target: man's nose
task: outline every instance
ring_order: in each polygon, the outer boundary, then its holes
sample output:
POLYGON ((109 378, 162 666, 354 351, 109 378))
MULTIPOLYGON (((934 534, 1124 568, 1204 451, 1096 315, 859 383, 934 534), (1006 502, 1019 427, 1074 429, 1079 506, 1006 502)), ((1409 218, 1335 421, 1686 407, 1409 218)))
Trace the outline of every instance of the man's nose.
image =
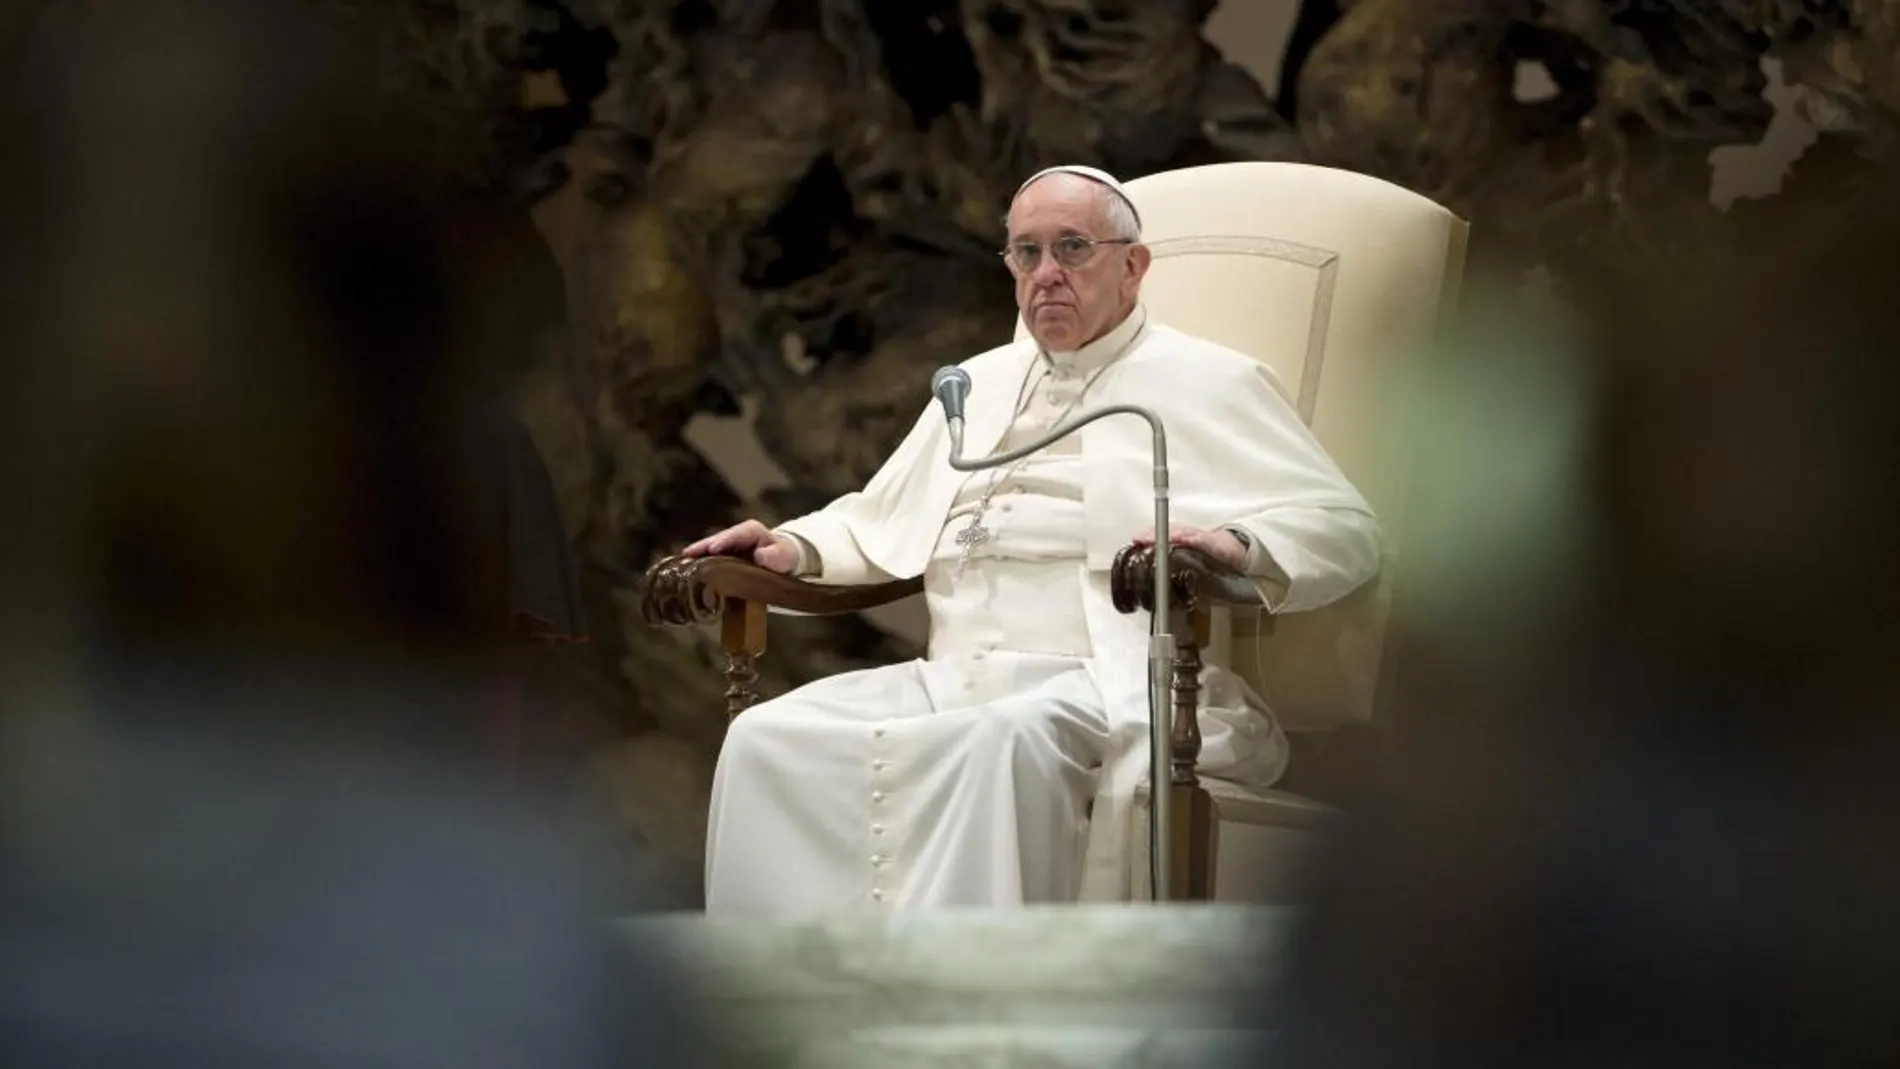
POLYGON ((1029 276, 1037 285, 1045 287, 1053 285, 1061 281, 1063 274, 1061 267, 1050 252, 1045 251, 1040 258, 1029 276))

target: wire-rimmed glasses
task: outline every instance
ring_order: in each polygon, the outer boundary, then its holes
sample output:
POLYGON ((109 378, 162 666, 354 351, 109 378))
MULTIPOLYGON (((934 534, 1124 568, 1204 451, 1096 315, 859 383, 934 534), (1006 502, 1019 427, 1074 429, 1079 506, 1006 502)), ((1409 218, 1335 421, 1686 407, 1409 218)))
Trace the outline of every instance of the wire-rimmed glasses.
MULTIPOLYGON (((1062 268, 1073 269, 1083 267, 1094 258, 1099 246, 1135 244, 1136 238, 1094 239, 1076 235, 1069 235, 1056 239, 1047 246, 1056 263, 1062 268)), ((1031 275, 1040 266, 1045 245, 1033 242, 1014 242, 1003 249, 1000 254, 1012 273, 1022 276, 1031 275)))

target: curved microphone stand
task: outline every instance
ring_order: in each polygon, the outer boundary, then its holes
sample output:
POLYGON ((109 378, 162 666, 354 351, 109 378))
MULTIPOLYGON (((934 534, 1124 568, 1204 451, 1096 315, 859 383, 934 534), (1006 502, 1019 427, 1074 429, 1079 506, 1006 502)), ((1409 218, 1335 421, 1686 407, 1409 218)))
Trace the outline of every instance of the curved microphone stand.
POLYGON ((1149 409, 1130 405, 1115 405, 1086 410, 1024 447, 975 460, 962 458, 964 423, 961 404, 969 389, 968 376, 959 369, 940 370, 932 388, 945 407, 951 442, 949 465, 956 471, 974 472, 1014 462, 1071 434, 1090 423, 1110 415, 1132 415, 1147 421, 1152 433, 1153 473, 1156 543, 1154 571, 1155 584, 1149 657, 1150 771, 1150 860, 1153 900, 1166 901, 1169 895, 1171 742, 1170 695, 1174 641, 1168 630, 1171 608, 1169 485, 1165 430, 1159 417, 1149 409))

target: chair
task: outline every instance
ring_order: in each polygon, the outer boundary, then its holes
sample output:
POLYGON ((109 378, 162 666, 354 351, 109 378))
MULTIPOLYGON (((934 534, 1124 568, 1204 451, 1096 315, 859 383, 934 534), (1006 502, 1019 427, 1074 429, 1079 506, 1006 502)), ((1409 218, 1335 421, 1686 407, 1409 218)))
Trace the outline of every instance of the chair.
MULTIPOLYGON (((1404 526, 1406 465, 1391 433, 1404 375, 1430 350, 1457 297, 1468 225, 1443 207, 1391 183, 1348 171, 1291 163, 1241 162, 1169 171, 1128 182, 1155 258, 1142 293, 1154 320, 1255 356, 1274 369, 1302 417, 1379 514, 1387 541, 1387 563, 1379 578, 1338 604, 1318 611, 1253 622, 1234 610, 1259 606, 1254 589, 1197 552, 1173 549, 1176 651, 1172 717, 1174 816, 1171 898, 1215 898, 1221 823, 1307 830, 1326 825, 1330 807, 1288 791, 1249 791, 1198 776, 1200 672, 1205 663, 1223 664, 1265 696, 1290 735, 1320 736, 1345 726, 1376 723, 1383 633, 1404 526)), ((668 557, 650 568, 643 610, 649 623, 680 626, 717 624, 727 661, 727 713, 736 717, 756 700, 756 659, 765 649, 768 611, 823 615, 864 611, 922 592, 921 578, 861 587, 824 586, 780 576, 736 559, 668 557)), ((1152 609, 1152 551, 1130 546, 1114 562, 1112 581, 1117 609, 1128 614, 1152 609)))

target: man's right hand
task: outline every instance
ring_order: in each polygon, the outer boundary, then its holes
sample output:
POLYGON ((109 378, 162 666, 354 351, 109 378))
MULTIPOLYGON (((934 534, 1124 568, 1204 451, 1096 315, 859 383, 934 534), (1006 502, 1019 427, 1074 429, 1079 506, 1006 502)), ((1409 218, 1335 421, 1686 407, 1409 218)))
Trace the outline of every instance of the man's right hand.
POLYGON ((779 537, 757 520, 747 520, 689 545, 681 552, 688 557, 711 556, 730 556, 744 558, 761 567, 782 574, 791 575, 798 563, 798 549, 790 539, 779 537))

